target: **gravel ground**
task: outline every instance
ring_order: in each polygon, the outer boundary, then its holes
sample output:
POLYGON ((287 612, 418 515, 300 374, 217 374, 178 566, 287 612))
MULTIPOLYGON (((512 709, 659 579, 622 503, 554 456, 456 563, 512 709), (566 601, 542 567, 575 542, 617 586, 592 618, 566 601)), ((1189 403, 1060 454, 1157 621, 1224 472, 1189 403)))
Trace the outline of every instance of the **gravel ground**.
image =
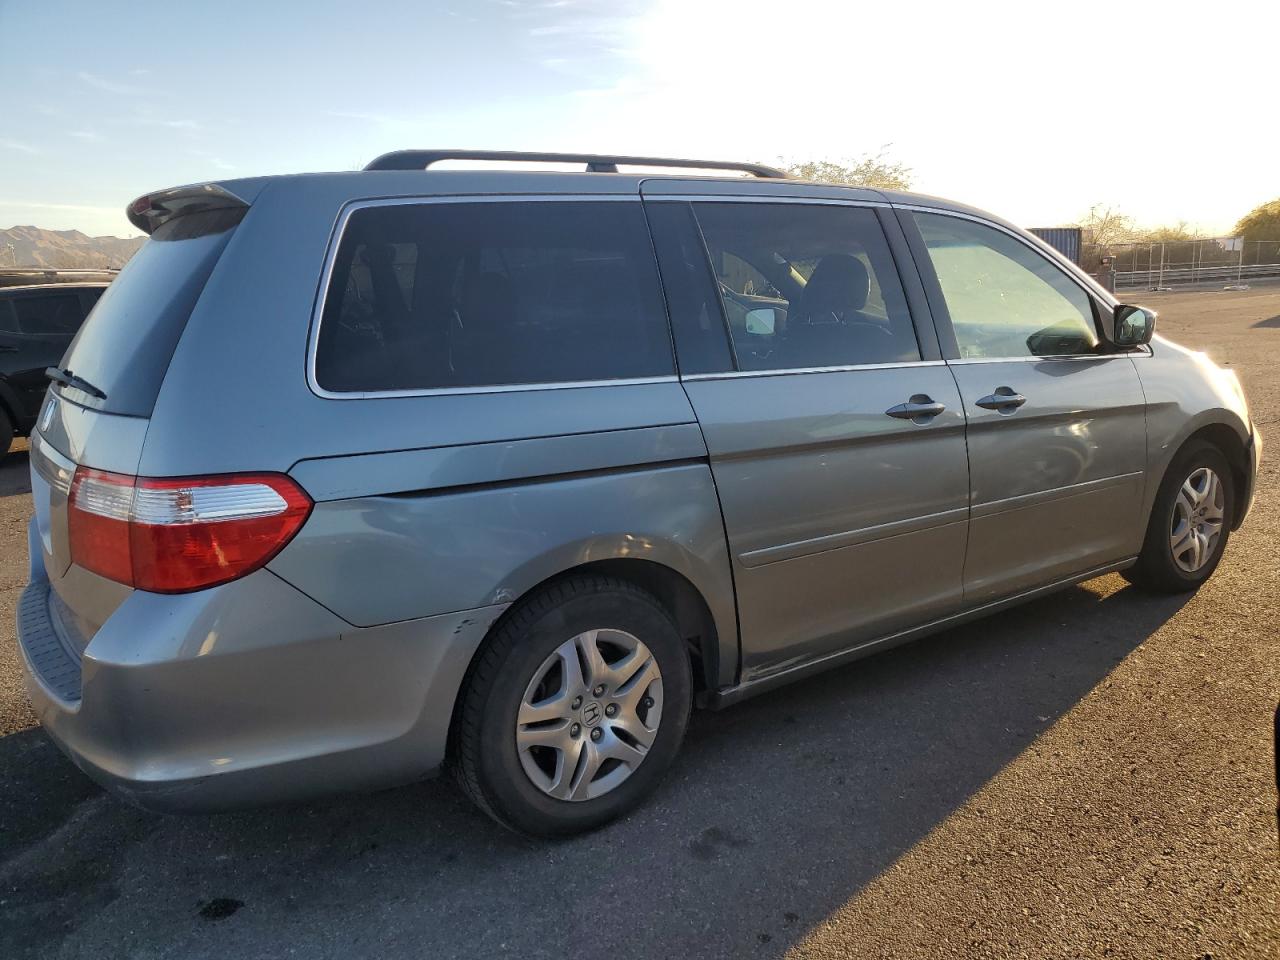
MULTIPOLYGON (((1280 915, 1271 720, 1280 693, 1278 476, 1274 451, 1261 479, 1257 505, 1212 581, 1192 599, 1142 597, 1113 575, 715 714, 695 715, 684 755, 659 795, 634 816, 592 836, 555 844, 526 843, 473 812, 446 782, 431 783, 370 795, 218 817, 165 818, 138 812, 100 793, 42 737, 20 691, 11 624, 25 570, 26 454, 13 455, 0 473, 0 957, 589 957, 1097 957, 1280 958, 1280 915)), ((1258 419, 1280 450, 1280 289, 1208 292, 1141 296, 1161 311, 1161 331, 1239 369, 1258 419)))

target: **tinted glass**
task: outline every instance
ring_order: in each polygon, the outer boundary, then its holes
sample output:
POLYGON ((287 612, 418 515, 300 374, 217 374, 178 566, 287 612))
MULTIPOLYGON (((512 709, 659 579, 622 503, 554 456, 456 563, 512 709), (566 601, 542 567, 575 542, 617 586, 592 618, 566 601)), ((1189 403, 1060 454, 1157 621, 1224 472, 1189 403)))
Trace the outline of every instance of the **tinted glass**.
POLYGON ((11 302, 7 299, 0 299, 0 333, 4 333, 15 334, 19 332, 16 317, 11 302))
POLYGON ((674 362, 650 239, 639 202, 512 202, 400 204, 362 208, 351 215, 339 246, 325 302, 316 355, 316 380, 322 388, 339 392, 367 392, 637 378, 673 374, 674 362))
POLYGON ((1099 342, 1090 298, 1082 288, 1067 277, 1061 269, 1023 243, 997 229, 963 219, 933 214, 916 214, 916 219, 939 281, 962 358, 1080 355, 1094 352, 1099 342))
POLYGON ((114 413, 149 417, 168 365, 196 302, 244 211, 240 209, 187 214, 161 225, 106 290, 70 346, 61 364, 106 393, 106 400, 97 400, 73 388, 55 388, 76 402, 114 413))
POLYGON ((83 318, 81 302, 78 293, 67 293, 20 297, 13 301, 19 329, 24 333, 32 335, 70 336, 76 333, 83 318))
POLYGON ((716 277, 739 368, 746 371, 840 366, 920 360, 920 352, 898 274, 877 217, 872 209, 818 204, 700 203, 695 208, 716 277))
POLYGON ((672 202, 646 203, 650 226, 661 272, 675 341, 678 365, 682 374, 724 372, 734 370, 728 336, 716 288, 716 282, 710 270, 704 246, 689 204, 672 202))

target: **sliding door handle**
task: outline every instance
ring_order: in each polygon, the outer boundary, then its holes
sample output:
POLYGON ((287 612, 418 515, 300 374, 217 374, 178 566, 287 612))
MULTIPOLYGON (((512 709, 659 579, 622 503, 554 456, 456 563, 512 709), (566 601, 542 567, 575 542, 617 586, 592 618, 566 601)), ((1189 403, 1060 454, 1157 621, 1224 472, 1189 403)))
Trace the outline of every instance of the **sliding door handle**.
POLYGON ((896 405, 885 411, 888 416, 900 419, 909 420, 918 425, 924 425, 945 411, 945 405, 939 402, 934 401, 928 395, 918 394, 912 396, 907 402, 896 405))
POLYGON ((1006 386, 1001 386, 994 393, 981 398, 976 401, 977 406, 1003 413, 1010 414, 1027 402, 1026 397, 1006 386))

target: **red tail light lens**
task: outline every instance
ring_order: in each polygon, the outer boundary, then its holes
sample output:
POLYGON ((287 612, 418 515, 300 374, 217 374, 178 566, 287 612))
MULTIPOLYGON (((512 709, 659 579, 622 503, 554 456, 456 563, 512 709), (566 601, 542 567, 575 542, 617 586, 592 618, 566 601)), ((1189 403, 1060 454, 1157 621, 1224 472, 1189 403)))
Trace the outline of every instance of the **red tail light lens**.
POLYGON ((108 578, 142 590, 164 593, 189 592, 233 580, 264 565, 288 543, 305 521, 313 505, 307 494, 289 477, 279 474, 248 474, 179 478, 141 478, 81 468, 74 474, 69 501, 68 529, 72 562, 108 578))

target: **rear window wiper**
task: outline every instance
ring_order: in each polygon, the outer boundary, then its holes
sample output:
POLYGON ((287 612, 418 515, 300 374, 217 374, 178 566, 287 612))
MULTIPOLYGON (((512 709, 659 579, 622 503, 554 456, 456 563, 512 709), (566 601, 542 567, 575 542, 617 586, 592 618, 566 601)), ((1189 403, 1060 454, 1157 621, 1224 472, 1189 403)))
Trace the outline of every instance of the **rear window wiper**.
POLYGON ((49 380, 62 385, 75 388, 100 400, 106 400, 107 394, 88 381, 76 375, 72 371, 50 366, 45 371, 45 375, 49 380))

